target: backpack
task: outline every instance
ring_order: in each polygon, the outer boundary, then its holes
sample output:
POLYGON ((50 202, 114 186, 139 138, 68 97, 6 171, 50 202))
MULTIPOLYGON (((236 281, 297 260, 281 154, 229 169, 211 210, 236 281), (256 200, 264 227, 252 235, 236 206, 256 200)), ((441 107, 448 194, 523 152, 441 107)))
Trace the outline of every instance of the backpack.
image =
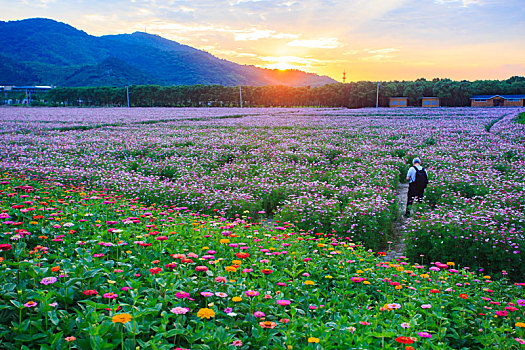
POLYGON ((415 181, 414 181, 416 188, 423 190, 427 187, 429 180, 428 182, 428 177, 426 172, 424 168, 423 167, 420 171, 417 167, 414 166, 415 171, 416 169, 415 181))

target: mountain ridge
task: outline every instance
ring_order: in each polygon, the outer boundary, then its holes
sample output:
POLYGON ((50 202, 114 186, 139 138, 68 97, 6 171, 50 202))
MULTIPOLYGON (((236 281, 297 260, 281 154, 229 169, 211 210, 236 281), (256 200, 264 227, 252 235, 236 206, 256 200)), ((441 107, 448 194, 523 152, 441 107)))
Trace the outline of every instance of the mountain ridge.
POLYGON ((294 70, 280 71, 239 64, 219 58, 210 53, 152 34, 142 32, 98 36, 93 36, 68 24, 45 18, 33 18, 17 21, 0 22, 0 40, 1 54, 6 60, 0 66, 0 85, 11 85, 22 80, 27 84, 66 86, 111 86, 155 84, 160 85, 177 85, 212 84, 232 86, 239 85, 255 85, 319 86, 336 82, 330 77, 294 70))

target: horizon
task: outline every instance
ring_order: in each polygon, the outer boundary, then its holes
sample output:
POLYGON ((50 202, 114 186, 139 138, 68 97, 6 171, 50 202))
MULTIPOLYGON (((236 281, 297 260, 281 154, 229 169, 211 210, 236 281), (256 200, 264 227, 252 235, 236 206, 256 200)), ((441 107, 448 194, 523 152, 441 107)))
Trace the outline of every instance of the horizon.
POLYGON ((66 23, 91 35, 98 36, 139 32, 145 32, 205 51, 219 58, 242 64, 271 69, 295 69, 328 76, 340 82, 344 71, 348 81, 396 81, 441 78, 456 80, 500 80, 525 75, 525 50, 520 33, 525 32, 525 10, 519 0, 504 1, 488 0, 437 0, 418 3, 414 0, 362 1, 343 2, 332 0, 286 1, 282 0, 182 1, 156 1, 154 6, 142 0, 138 0, 131 4, 120 1, 110 3, 97 1, 86 4, 78 1, 38 0, 33 7, 22 1, 16 2, 0 0, 0 20, 9 21, 40 17, 66 23))

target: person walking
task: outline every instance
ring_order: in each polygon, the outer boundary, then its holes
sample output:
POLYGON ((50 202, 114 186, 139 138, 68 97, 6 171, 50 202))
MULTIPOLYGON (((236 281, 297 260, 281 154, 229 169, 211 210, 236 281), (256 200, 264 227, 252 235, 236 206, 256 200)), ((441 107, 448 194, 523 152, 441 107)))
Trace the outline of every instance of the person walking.
POLYGON ((410 216, 410 210, 414 200, 421 202, 426 188, 428 184, 428 175, 425 169, 421 166, 421 162, 419 158, 413 158, 413 166, 408 170, 407 175, 407 181, 409 181, 409 188, 407 198, 407 204, 406 209, 405 216, 410 216))

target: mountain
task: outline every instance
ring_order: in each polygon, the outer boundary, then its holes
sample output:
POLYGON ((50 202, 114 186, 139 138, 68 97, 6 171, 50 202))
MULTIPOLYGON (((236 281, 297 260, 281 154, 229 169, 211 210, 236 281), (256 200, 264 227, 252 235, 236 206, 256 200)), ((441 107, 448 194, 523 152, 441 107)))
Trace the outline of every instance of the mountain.
POLYGON ((202 84, 239 85, 266 85, 317 86, 336 82, 329 77, 295 70, 278 71, 239 64, 218 58, 209 53, 158 36, 140 32, 129 34, 108 35, 99 37, 90 35, 69 25, 49 19, 36 18, 17 21, 0 22, 0 85, 27 85, 31 84, 65 86, 120 86, 133 84, 184 85, 202 84))

